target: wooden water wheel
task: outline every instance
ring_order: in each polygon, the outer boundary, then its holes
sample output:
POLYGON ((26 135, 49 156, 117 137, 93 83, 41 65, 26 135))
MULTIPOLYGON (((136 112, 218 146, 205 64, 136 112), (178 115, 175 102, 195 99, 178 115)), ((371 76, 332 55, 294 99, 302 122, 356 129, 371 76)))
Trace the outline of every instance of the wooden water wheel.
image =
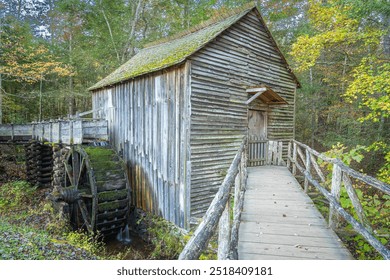
POLYGON ((125 165, 121 158, 111 149, 107 147, 81 146, 74 146, 69 148, 63 161, 58 161, 62 168, 55 167, 55 170, 62 169, 61 187, 57 189, 61 195, 61 199, 69 204, 69 215, 71 223, 74 228, 82 228, 92 232, 99 232, 105 236, 115 234, 128 223, 128 219, 130 208, 130 188, 125 170, 125 165))

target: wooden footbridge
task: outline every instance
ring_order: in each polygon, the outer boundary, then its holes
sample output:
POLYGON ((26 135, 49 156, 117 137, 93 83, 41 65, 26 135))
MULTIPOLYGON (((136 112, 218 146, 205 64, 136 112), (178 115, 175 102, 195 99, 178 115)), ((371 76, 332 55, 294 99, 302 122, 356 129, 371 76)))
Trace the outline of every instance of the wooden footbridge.
MULTIPOLYGON (((203 219, 180 255, 179 259, 197 259, 205 248, 218 228, 218 259, 235 259, 250 260, 255 259, 284 260, 308 260, 313 259, 338 260, 353 259, 351 255, 334 231, 342 217, 350 225, 360 234, 386 259, 390 259, 390 250, 381 243, 373 233, 351 181, 357 180, 372 188, 390 195, 390 186, 369 176, 360 173, 350 168, 337 159, 329 158, 305 145, 294 140, 287 141, 286 146, 280 141, 258 141, 258 145, 264 147, 257 150, 255 160, 247 159, 247 155, 254 156, 246 151, 248 141, 244 140, 228 171, 227 175, 203 219), (316 188, 326 199, 330 205, 329 222, 326 222, 307 194, 310 185, 316 188), (340 205, 340 193, 343 186, 346 190, 357 215, 352 215, 340 205), (330 187, 327 183, 319 161, 330 165, 332 169, 330 187), (298 171, 304 178, 303 189, 294 177, 298 171), (247 163, 253 166, 251 162, 263 162, 267 164, 257 167, 247 167, 247 163), (231 196, 235 198, 231 207, 231 196), (287 158, 286 164, 282 158, 287 158), (258 158, 261 154, 265 158, 258 158), (282 148, 288 146, 287 150, 282 148)), ((249 141, 249 145, 255 141, 249 141)))
POLYGON ((297 181, 285 166, 262 166, 248 168, 248 180, 242 214, 239 234, 238 259, 289 259, 352 259, 351 255, 335 233, 328 226, 323 217, 314 205, 311 199, 306 195, 297 181))
MULTIPOLYGON (((386 259, 390 259, 390 251, 374 235, 355 190, 353 182, 359 181, 369 187, 390 196, 390 186, 371 177, 362 174, 350 168, 337 159, 329 158, 305 145, 294 140, 283 141, 249 140, 244 139, 230 167, 224 180, 205 215, 181 254, 179 259, 197 259, 206 247, 212 236, 218 235, 218 259, 353 259, 350 254, 333 230, 342 218, 347 222, 360 234, 386 259), (328 222, 324 219, 307 194, 310 186, 318 190, 326 199, 330 205, 328 222), (347 212, 340 204, 340 194, 342 186, 346 190, 356 213, 347 212), (331 171, 331 180, 329 185, 320 162, 326 163, 331 171), (296 174, 304 177, 303 188, 295 178, 296 174)), ((78 223, 90 230, 99 229, 112 234, 125 224, 130 202, 129 186, 124 177, 118 173, 121 163, 113 151, 98 151, 104 156, 115 159, 110 165, 113 170, 100 169, 95 167, 106 166, 97 161, 90 149, 68 149, 67 156, 63 156, 59 149, 43 149, 46 142, 69 146, 80 145, 98 141, 108 141, 108 126, 105 120, 64 120, 24 125, 0 125, 0 143, 31 143, 31 140, 41 143, 29 146, 31 156, 44 153, 51 157, 50 164, 46 166, 42 159, 34 158, 34 162, 40 162, 40 168, 30 169, 30 173, 37 173, 39 182, 51 181, 60 185, 76 186, 74 190, 65 187, 59 198, 79 209, 73 211, 73 222, 78 223), (65 173, 66 181, 56 182, 56 177, 57 173, 65 173), (61 166, 62 170, 56 170, 56 166, 61 166), (48 169, 46 176, 41 173, 48 169)))

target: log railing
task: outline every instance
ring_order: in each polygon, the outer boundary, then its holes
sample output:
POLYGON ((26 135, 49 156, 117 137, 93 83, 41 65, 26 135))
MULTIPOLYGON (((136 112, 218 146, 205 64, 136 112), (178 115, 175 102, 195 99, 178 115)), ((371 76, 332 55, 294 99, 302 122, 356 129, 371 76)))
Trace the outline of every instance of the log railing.
POLYGON ((202 220, 192 236, 185 246, 179 257, 180 260, 191 260, 198 259, 207 246, 217 227, 219 224, 218 243, 218 259, 238 259, 238 254, 237 250, 238 244, 238 235, 241 213, 243 205, 244 194, 247 182, 246 137, 242 143, 230 166, 226 175, 219 189, 202 220), (235 186, 234 191, 233 220, 231 222, 230 213, 231 206, 230 201, 233 185, 235 186))
POLYGON ((371 227, 364 213, 363 208, 356 192, 353 186, 351 178, 358 180, 390 196, 390 185, 387 184, 367 175, 365 175, 350 168, 338 159, 328 157, 297 141, 294 140, 289 143, 288 149, 287 166, 295 176, 297 173, 297 168, 304 176, 304 191, 308 191, 309 184, 312 184, 317 190, 321 192, 328 201, 330 205, 329 218, 329 227, 336 228, 338 221, 338 216, 341 216, 360 234, 386 259, 390 259, 390 250, 385 247, 372 233, 371 227), (342 184, 346 190, 358 218, 357 220, 341 206, 340 199, 342 184), (330 187, 330 192, 325 188, 326 178, 316 159, 321 159, 322 161, 332 165, 332 177, 330 187))

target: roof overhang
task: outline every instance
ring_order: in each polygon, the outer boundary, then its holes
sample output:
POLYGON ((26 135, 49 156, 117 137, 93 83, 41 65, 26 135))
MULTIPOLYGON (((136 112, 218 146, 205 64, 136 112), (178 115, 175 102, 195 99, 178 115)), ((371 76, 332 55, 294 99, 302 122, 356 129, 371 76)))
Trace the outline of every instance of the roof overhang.
POLYGON ((288 102, 278 94, 275 92, 269 87, 262 85, 260 86, 253 87, 246 89, 247 94, 248 93, 254 94, 251 98, 246 101, 245 104, 249 105, 251 102, 258 98, 264 103, 268 105, 288 105, 288 102))

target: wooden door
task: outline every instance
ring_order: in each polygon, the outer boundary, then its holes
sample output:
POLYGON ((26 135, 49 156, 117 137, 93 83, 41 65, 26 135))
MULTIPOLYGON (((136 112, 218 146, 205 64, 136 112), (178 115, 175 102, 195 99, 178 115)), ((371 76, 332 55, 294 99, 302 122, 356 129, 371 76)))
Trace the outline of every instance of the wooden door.
POLYGON ((267 141, 267 112, 265 111, 249 110, 248 113, 248 166, 256 166, 265 165, 266 161, 267 141))

